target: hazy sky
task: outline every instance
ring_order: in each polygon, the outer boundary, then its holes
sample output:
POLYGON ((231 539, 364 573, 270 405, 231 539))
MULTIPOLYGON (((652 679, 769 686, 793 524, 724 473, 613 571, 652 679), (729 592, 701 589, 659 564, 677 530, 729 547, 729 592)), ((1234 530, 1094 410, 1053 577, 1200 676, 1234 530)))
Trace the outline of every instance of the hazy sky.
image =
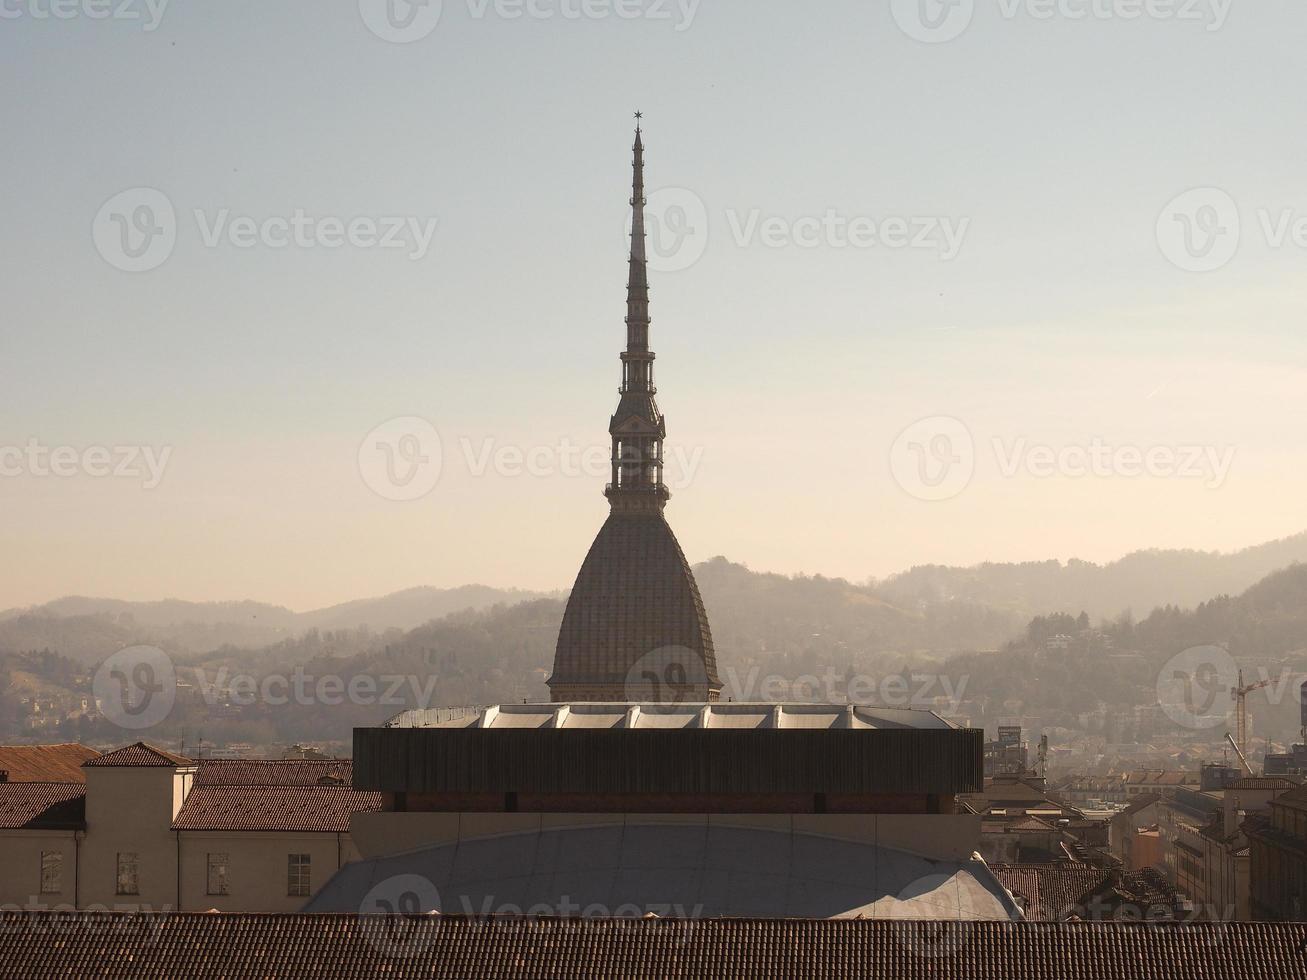
POLYGON ((779 3, 774 0, 457 0, 411 8, 402 0, 125 0, 79 0, 0 0, 0 258, 5 282, 0 346, 0 608, 72 593, 141 598, 256 598, 302 608, 421 584, 568 587, 606 511, 602 473, 576 447, 605 447, 620 374, 632 110, 644 110, 651 218, 653 338, 674 495, 667 514, 692 562, 721 554, 759 569, 867 578, 918 564, 1077 557, 1106 561, 1138 547, 1235 548, 1302 530, 1307 468, 1307 8, 1298 0, 1036 0, 779 3), (440 437, 439 480, 422 496, 436 474, 432 441, 401 418, 422 417, 440 437))

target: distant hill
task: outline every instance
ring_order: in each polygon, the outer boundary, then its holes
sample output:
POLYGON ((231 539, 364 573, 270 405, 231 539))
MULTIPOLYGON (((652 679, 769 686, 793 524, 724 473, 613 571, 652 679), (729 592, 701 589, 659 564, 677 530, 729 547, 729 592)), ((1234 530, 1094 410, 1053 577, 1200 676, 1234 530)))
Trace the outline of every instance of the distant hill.
POLYGON ((1132 627, 1127 638, 1137 646, 1167 656, 1192 646, 1216 643, 1225 644, 1233 656, 1271 661, 1307 651, 1307 564, 1298 564, 1272 574, 1237 596, 1219 595, 1191 610, 1169 607, 1158 608, 1132 627))
POLYGON ((1307 562, 1307 531, 1294 536, 1230 553, 1172 550, 1138 551, 1105 566, 1079 560, 1018 563, 989 563, 967 568, 932 565, 919 566, 878 583, 876 593, 897 604, 951 600, 967 600, 1027 617, 1056 610, 1089 613, 1092 618, 1113 617, 1128 608, 1141 616, 1162 605, 1190 607, 1220 594, 1238 594, 1272 573, 1296 563, 1307 562))
MULTIPOLYGON (((1119 616, 1097 628, 1079 615, 1079 603, 1048 609, 1030 620, 964 597, 918 599, 908 606, 894 604, 876 585, 856 585, 840 579, 759 573, 719 557, 696 567, 728 695, 806 699, 839 694, 838 690, 803 691, 800 677, 945 677, 955 686, 962 717, 990 727, 1013 715, 1036 715, 1045 726, 1089 731, 1112 730, 1117 741, 1144 740, 1157 731, 1139 727, 1156 711, 1156 683, 1161 663, 1187 647, 1223 643, 1243 663, 1307 669, 1307 563, 1277 571, 1236 595, 1220 594, 1187 610, 1164 604, 1142 618, 1119 616), (756 684, 757 678, 783 678, 795 684, 789 691, 756 684)), ((351 726, 374 723, 414 703, 420 688, 430 704, 491 703, 543 698, 565 603, 557 597, 504 602, 477 609, 465 604, 490 598, 494 590, 423 590, 336 609, 342 623, 367 615, 375 626, 315 626, 262 647, 219 646, 205 653, 182 649, 164 635, 175 627, 145 626, 127 614, 106 611, 62 618, 42 611, 0 621, 0 730, 12 729, 19 696, 89 693, 86 667, 123 645, 156 641, 173 655, 181 671, 233 671, 260 677, 301 666, 309 677, 405 677, 401 703, 256 705, 238 712, 209 710, 201 704, 180 705, 159 738, 174 739, 202 730, 208 740, 287 744, 301 740, 347 740, 351 726), (390 616, 422 615, 442 601, 464 608, 405 631, 381 625, 376 609, 391 609, 390 616)), ((1280 736, 1296 723, 1296 703, 1270 710, 1258 703, 1260 733, 1280 736)), ((104 724, 59 732, 63 737, 112 741, 116 733, 104 724)))
POLYGON ((79 661, 98 661, 121 647, 137 643, 155 644, 177 652, 202 653, 224 647, 256 649, 294 638, 309 630, 355 629, 366 626, 379 633, 392 629, 407 630, 454 612, 521 602, 540 597, 539 593, 471 585, 451 589, 417 588, 297 614, 283 607, 251 601, 198 603, 172 599, 148 602, 70 596, 33 608, 0 612, 0 652, 51 650, 79 661))
POLYGON ((155 643, 157 638, 154 632, 129 621, 121 622, 117 616, 107 613, 61 617, 44 613, 32 613, 10 617, 0 622, 0 653, 51 651, 80 662, 97 662, 121 648, 139 643, 155 643))
MULTIPOLYGON (((903 654, 942 656, 965 651, 995 649, 1019 636, 1033 617, 1054 612, 1087 613, 1096 622, 1132 609, 1139 619, 1159 607, 1188 608, 1221 595, 1238 595, 1277 570, 1307 560, 1307 533, 1227 554, 1193 551, 1140 551, 1104 566, 1078 560, 979 565, 969 568, 923 565, 880 582, 861 584, 820 576, 788 576, 754 571, 720 557, 698 565, 696 571, 721 661, 754 664, 786 657, 790 662, 856 662, 863 658, 903 654)), ((293 641, 312 631, 327 633, 366 627, 376 635, 409 630, 464 610, 481 611, 543 599, 561 600, 565 595, 471 585, 449 589, 422 587, 305 612, 253 601, 199 603, 170 599, 150 603, 70 596, 38 607, 0 613, 0 652, 49 650, 81 662, 94 662, 127 644, 151 643, 180 654, 201 654, 227 648, 254 651, 276 648, 285 659, 301 652, 293 641)))
POLYGON ((1249 701, 1259 738, 1292 739, 1298 728, 1297 684, 1307 673, 1307 563, 1274 572, 1238 595, 1218 595, 1190 609, 1163 605, 1138 622, 1125 616, 1099 630, 1077 632, 1074 617, 1066 613, 1033 619, 1024 636, 996 653, 958 655, 942 663, 940 672, 970 679, 967 694, 974 702, 965 708, 974 724, 992 728, 1009 716, 1038 716, 1046 726, 1083 730, 1086 718, 1097 714, 1100 733, 1115 727, 1114 742, 1141 742, 1157 735, 1175 745, 1198 736, 1160 717, 1150 729, 1135 709, 1156 712, 1159 671, 1175 655, 1195 647, 1224 646, 1253 679, 1267 675, 1275 681, 1276 701, 1269 701, 1270 691, 1254 692, 1249 701), (1063 634, 1064 647, 1046 643, 1052 634, 1063 634))
POLYGON ((939 598, 928 601, 897 602, 874 587, 821 576, 789 576, 756 572, 720 557, 696 566, 695 572, 720 658, 752 658, 779 653, 794 656, 816 655, 846 661, 868 654, 927 651, 944 653, 967 649, 993 649, 1023 630, 1026 620, 1009 611, 965 598, 939 598))
POLYGON ((339 629, 367 625, 379 630, 393 628, 408 630, 458 611, 486 609, 496 605, 510 605, 547 597, 558 598, 562 593, 544 593, 515 589, 498 589, 480 585, 468 585, 450 589, 418 587, 377 598, 352 601, 299 615, 297 621, 298 628, 339 629))

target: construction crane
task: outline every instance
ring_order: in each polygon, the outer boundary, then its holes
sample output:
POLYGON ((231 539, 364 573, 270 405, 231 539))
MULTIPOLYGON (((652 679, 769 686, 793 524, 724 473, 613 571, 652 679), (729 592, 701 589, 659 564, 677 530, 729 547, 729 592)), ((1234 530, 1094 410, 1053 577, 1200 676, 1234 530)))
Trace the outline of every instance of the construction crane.
POLYGON ((1231 734, 1228 731, 1225 735, 1226 739, 1234 750, 1246 775, 1250 776, 1254 775, 1254 771, 1248 762, 1243 752, 1231 734))
POLYGON ((1245 685, 1242 668, 1238 673, 1237 686, 1231 689, 1231 695, 1236 703, 1236 715, 1237 747, 1242 757, 1246 757, 1248 751, 1247 738, 1247 719, 1246 698, 1249 693, 1269 686, 1270 682, 1269 678, 1250 685, 1245 685))

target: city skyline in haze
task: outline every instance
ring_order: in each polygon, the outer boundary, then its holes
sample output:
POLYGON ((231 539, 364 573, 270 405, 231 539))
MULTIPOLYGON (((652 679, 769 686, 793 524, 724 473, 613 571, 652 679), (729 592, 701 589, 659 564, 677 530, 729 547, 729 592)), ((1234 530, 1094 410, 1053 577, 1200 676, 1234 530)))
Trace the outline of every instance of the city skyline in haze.
POLYGON ((1147 547, 1232 551, 1304 530, 1294 489, 1307 485, 1307 347, 1301 270, 1307 261, 1307 134, 1288 123, 1307 73, 1293 46, 1307 12, 1289 3, 1193 5, 1204 18, 1125 16, 1125 4, 1059 4, 955 5, 963 20, 913 19, 917 4, 835 3, 800 12, 776 2, 598 5, 573 18, 569 4, 258 4, 232 0, 219 13, 194 4, 136 5, 141 19, 42 16, 33 2, 0 25, 0 50, 14 81, 0 103, 7 208, 0 257, 8 273, 0 393, 0 608, 77 594, 137 599, 259 599, 302 610, 419 585, 567 588, 606 511, 607 431, 623 338, 632 112, 643 110, 650 225, 651 330, 667 436, 668 514, 692 563, 720 554, 759 570, 868 579, 928 563, 1114 558, 1147 547))

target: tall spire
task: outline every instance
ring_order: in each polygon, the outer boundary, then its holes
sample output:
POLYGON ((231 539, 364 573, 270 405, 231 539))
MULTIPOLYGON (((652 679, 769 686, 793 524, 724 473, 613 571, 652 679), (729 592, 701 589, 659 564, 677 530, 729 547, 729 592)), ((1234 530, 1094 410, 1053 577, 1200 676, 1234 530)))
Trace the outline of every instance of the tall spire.
POLYGON ((663 481, 664 420, 656 403, 652 369, 655 355, 649 350, 649 304, 644 213, 643 141, 638 112, 633 155, 632 211, 627 306, 627 345, 621 354, 622 378, 619 404, 608 426, 612 441, 611 482, 605 490, 611 509, 582 565, 570 594, 560 629, 552 675, 547 681, 553 701, 711 701, 719 698, 721 687, 707 615, 691 568, 663 512, 669 493, 663 481))
POLYGON ((644 195, 643 146, 640 124, 642 113, 636 112, 637 125, 635 137, 633 171, 633 189, 630 201, 632 209, 632 224, 627 299, 628 351, 647 350, 649 318, 648 307, 649 302, 644 214, 645 199, 644 195))
POLYGON ((632 220, 627 295, 627 344, 621 358, 623 368, 620 405, 609 423, 612 442, 612 480, 606 491, 614 509, 660 510, 670 495, 663 481, 663 443, 666 427, 654 399, 653 369, 654 353, 649 350, 649 299, 644 212, 644 150, 640 121, 642 114, 636 113, 637 124, 633 149, 632 220))

